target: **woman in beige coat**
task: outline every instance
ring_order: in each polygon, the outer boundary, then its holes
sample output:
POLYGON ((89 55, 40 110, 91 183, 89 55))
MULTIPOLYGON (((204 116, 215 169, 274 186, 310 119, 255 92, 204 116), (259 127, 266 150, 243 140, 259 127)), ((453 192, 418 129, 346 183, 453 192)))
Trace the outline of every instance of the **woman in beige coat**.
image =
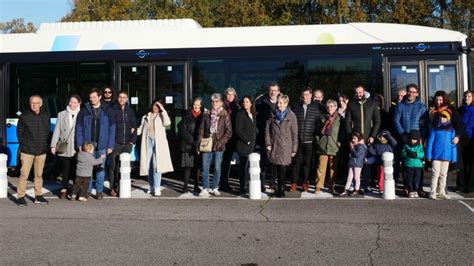
POLYGON ((289 96, 281 94, 278 98, 277 107, 272 113, 266 125, 265 136, 265 145, 267 152, 269 161, 272 165, 272 175, 278 177, 278 188, 277 197, 285 197, 285 180, 287 169, 296 153, 298 149, 298 127, 296 115, 288 108, 289 96))
POLYGON ((148 179, 150 187, 150 193, 154 196, 161 196, 161 192, 160 188, 161 184, 161 174, 174 171, 171 159, 166 133, 166 127, 171 124, 170 118, 160 101, 155 100, 151 107, 151 111, 142 118, 141 124, 137 131, 138 135, 142 136, 141 141, 140 164, 140 176, 148 175, 148 179))
POLYGON ((80 110, 81 99, 79 95, 73 95, 69 98, 69 102, 65 110, 58 113, 57 123, 53 134, 50 147, 51 147, 51 153, 58 156, 58 160, 61 166, 62 186, 59 196, 60 199, 66 199, 70 179, 74 180, 73 176, 75 173, 75 158, 74 156, 76 152, 74 147, 75 143, 74 134, 77 117, 80 110), (67 147, 64 153, 59 153, 56 149, 59 140, 67 142, 67 147))

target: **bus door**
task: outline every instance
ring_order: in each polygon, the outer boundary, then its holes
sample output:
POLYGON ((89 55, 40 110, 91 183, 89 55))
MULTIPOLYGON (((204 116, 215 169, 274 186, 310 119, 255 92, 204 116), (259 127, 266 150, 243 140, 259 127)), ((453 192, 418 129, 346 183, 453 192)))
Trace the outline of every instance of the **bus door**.
MULTIPOLYGON (((179 162, 180 150, 172 147, 179 147, 178 124, 181 121, 183 109, 187 109, 189 92, 188 71, 188 63, 185 61, 176 61, 172 62, 127 63, 118 63, 116 66, 117 78, 118 76, 117 85, 118 90, 126 90, 129 94, 129 103, 131 107, 136 113, 139 126, 142 116, 146 114, 150 109, 151 104, 154 99, 160 99, 162 102, 171 120, 171 124, 167 129, 168 140, 174 164, 179 162)), ((139 155, 136 151, 135 155, 139 155)))
POLYGON ((397 101, 398 93, 399 88, 403 88, 412 83, 417 84, 420 88, 420 100, 429 106, 436 91, 443 90, 447 92, 453 105, 458 105, 461 101, 464 89, 462 85, 462 71, 459 71, 460 67, 459 60, 455 59, 438 59, 434 58, 412 59, 397 57, 396 58, 384 57, 384 90, 386 97, 386 103, 390 106, 396 105, 397 101))

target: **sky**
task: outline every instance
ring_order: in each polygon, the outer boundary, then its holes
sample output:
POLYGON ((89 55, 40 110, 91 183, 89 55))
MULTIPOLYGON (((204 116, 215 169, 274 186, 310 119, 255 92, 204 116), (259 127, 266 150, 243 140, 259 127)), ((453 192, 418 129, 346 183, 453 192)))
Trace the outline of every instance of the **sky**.
POLYGON ((0 0, 0 22, 5 22, 10 21, 15 18, 24 18, 25 23, 32 22, 38 28, 42 22, 57 22, 70 11, 72 7, 71 2, 74 0, 0 0))

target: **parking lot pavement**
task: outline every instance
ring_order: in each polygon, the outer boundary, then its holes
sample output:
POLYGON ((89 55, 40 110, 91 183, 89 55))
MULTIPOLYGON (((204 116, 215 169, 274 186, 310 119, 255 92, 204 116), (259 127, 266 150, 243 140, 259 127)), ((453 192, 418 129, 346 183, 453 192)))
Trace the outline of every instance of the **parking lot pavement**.
MULTIPOLYGON (((132 264, 175 265, 189 264, 198 265, 222 264, 247 265, 326 265, 330 264, 375 265, 471 265, 474 258, 472 248, 474 244, 474 213, 465 205, 458 201, 406 200, 385 201, 381 200, 334 200, 330 199, 310 200, 290 200, 270 199, 257 201, 223 198, 219 200, 177 200, 173 198, 154 199, 94 200, 85 203, 54 199, 47 205, 30 204, 22 209, 6 200, 0 200, 0 251, 0 265, 20 264, 51 265, 112 264, 128 265, 132 264)), ((474 200, 464 199, 465 204, 474 208, 474 200)))

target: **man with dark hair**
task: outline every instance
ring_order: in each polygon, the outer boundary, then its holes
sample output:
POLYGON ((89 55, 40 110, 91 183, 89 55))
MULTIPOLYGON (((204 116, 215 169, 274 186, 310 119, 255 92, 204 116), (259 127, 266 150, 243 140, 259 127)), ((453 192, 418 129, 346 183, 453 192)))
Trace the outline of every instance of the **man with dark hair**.
MULTIPOLYGON (((410 84, 406 86, 406 95, 401 102, 396 105, 393 114, 393 125, 398 142, 403 148, 403 145, 408 143, 409 139, 409 133, 413 130, 418 130, 422 133, 422 138, 426 138, 428 134, 429 118, 427 108, 419 99, 419 87, 415 84, 410 84)), ((401 173, 399 164, 393 169, 396 170, 394 178, 397 182, 401 173)), ((422 197, 424 195, 423 188, 423 179, 421 179, 421 184, 419 193, 422 197)), ((400 164, 399 160, 394 163, 400 164)))
POLYGON ((117 103, 113 105, 109 109, 112 117, 115 122, 115 144, 112 152, 109 156, 108 175, 110 182, 110 196, 117 197, 119 174, 118 176, 117 162, 118 158, 121 153, 130 153, 134 144, 136 143, 137 137, 137 123, 135 114, 128 104, 128 91, 123 90, 118 93, 117 103))
POLYGON ((103 93, 101 101, 101 105, 106 108, 111 107, 109 106, 113 104, 113 91, 111 87, 110 86, 106 86, 103 91, 103 93))
MULTIPOLYGON (((366 92, 364 86, 356 86, 355 91, 354 98, 349 101, 346 112, 345 123, 346 133, 352 134, 355 131, 363 134, 367 145, 371 145, 374 141, 379 131, 381 124, 381 116, 378 103, 371 98, 366 97, 366 92)), ((362 186, 365 191, 369 191, 369 177, 370 168, 363 168, 363 179, 362 186)))
MULTIPOLYGON (((278 97, 280 93, 280 87, 277 83, 273 82, 268 85, 268 94, 266 94, 257 99, 256 104, 256 113, 257 111, 256 119, 258 132, 257 137, 257 145, 259 145, 261 158, 260 162, 260 166, 262 170, 261 174, 262 180, 262 192, 265 192, 266 169, 268 162, 267 153, 265 149, 265 129, 267 121, 270 117, 271 113, 276 107, 278 97)), ((275 187, 274 181, 272 178, 270 186, 275 187)))
MULTIPOLYGON (((82 108, 77 117, 75 136, 76 148, 80 150, 82 146, 85 142, 90 142, 94 144, 95 150, 95 157, 98 158, 102 155, 112 153, 114 147, 116 130, 115 129, 115 123, 112 116, 109 112, 109 109, 104 107, 101 103, 101 97, 100 90, 96 88, 92 88, 89 93, 89 102, 85 104, 85 108, 82 108)), ((100 165, 96 171, 96 198, 100 200, 103 198, 103 194, 105 173, 105 160, 104 163, 100 165)), ((92 190, 92 181, 89 186, 89 194, 92 190)))
POLYGON ((301 101, 293 106, 292 109, 296 116, 298 125, 298 150, 296 154, 293 158, 292 167, 292 182, 290 191, 296 191, 298 180, 300 177, 301 166, 303 166, 303 178, 302 188, 303 192, 307 192, 309 183, 308 180, 311 164, 313 153, 313 139, 314 141, 318 121, 320 121, 323 112, 319 105, 312 101, 312 89, 309 87, 304 87, 301 92, 301 101))
POLYGON ((17 188, 18 198, 18 206, 27 206, 25 198, 28 177, 30 173, 32 166, 34 166, 34 179, 35 203, 40 204, 47 204, 48 202, 42 195, 43 176, 42 177, 46 156, 48 149, 48 139, 50 127, 50 118, 49 114, 41 109, 43 102, 42 97, 38 95, 32 95, 29 100, 29 109, 19 116, 17 128, 17 135, 20 145, 20 157, 21 165, 19 181, 17 188))

